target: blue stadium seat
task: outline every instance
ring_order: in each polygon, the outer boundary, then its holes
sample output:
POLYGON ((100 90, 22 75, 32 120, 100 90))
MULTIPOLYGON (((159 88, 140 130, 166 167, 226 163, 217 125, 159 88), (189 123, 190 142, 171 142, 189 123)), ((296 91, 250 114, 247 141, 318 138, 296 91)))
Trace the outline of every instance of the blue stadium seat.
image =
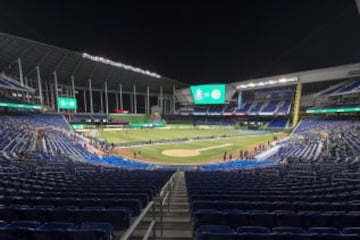
POLYGON ((65 230, 74 229, 76 228, 74 224, 70 222, 46 222, 39 228, 42 230, 65 230))
POLYGON ((114 230, 113 225, 109 224, 111 223, 101 222, 83 222, 80 227, 80 229, 87 230, 96 230, 105 231, 108 238, 107 240, 112 240, 113 238, 113 232, 114 230))
POLYGON ((41 226, 40 223, 41 222, 33 221, 14 221, 7 225, 7 228, 18 229, 30 230, 37 229, 41 226))
POLYGON ((233 231, 231 227, 226 225, 201 225, 195 232, 195 236, 196 240, 234 240, 236 239, 236 235, 233 231))

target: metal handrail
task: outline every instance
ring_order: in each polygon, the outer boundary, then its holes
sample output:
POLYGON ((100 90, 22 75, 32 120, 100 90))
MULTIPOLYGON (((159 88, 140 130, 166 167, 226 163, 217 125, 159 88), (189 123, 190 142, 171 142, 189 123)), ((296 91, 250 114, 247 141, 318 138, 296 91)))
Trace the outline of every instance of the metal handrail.
MULTIPOLYGON (((155 211, 154 206, 155 206, 153 201, 151 201, 141 213, 135 220, 131 226, 127 229, 121 237, 120 240, 125 240, 129 239, 138 226, 149 211, 152 208, 153 211, 155 211)), ((150 233, 154 228, 156 220, 154 214, 152 218, 152 220, 149 226, 146 231, 145 235, 143 239, 144 240, 148 239, 146 238, 145 237, 150 237, 150 233)), ((155 230, 153 233, 155 238, 155 230)))
POLYGON ((165 191, 166 189, 167 191, 168 186, 174 182, 174 178, 177 173, 174 173, 169 180, 162 188, 160 191, 159 196, 162 197, 165 191))
MULTIPOLYGON (((155 226, 156 221, 154 220, 152 220, 146 232, 145 233, 144 238, 143 236, 143 240, 147 240, 150 236, 151 233, 155 226)), ((155 235, 153 231, 154 237, 155 235)))
POLYGON ((177 175, 178 172, 175 172, 171 177, 168 182, 164 185, 160 192, 159 196, 160 212, 160 229, 161 237, 163 234, 163 208, 166 204, 166 200, 167 201, 168 207, 168 211, 170 211, 170 203, 171 193, 173 189, 173 185, 175 184, 175 179, 177 175), (163 198, 162 196, 165 194, 165 195, 163 198))

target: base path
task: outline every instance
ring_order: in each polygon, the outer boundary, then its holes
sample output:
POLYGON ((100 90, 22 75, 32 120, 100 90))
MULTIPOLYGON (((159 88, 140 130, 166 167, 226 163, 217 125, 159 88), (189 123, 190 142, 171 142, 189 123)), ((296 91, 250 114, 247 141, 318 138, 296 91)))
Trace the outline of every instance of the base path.
POLYGON ((214 149, 226 147, 233 145, 234 144, 228 143, 227 144, 219 145, 214 146, 210 147, 203 148, 191 150, 192 149, 169 149, 162 151, 162 154, 167 156, 176 157, 191 157, 200 155, 200 152, 209 150, 214 149))

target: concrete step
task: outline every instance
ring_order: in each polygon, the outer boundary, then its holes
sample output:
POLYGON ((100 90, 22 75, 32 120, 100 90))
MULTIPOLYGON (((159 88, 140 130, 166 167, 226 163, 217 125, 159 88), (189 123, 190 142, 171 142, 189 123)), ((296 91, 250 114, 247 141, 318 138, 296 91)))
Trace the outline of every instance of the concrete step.
MULTIPOLYGON (((155 240, 193 240, 193 227, 189 205, 187 190, 183 172, 178 173, 173 192, 171 194, 169 199, 170 203, 166 202, 166 204, 163 208, 162 217, 163 223, 161 232, 160 225, 161 216, 160 207, 160 199, 155 202, 156 209, 155 212, 155 217, 156 223, 155 227, 156 231, 156 236, 155 240)), ((133 240, 139 240, 143 238, 145 232, 149 225, 152 220, 152 214, 150 211, 145 217, 136 230, 130 239, 133 240)), ((115 240, 119 239, 120 235, 116 234, 115 240)))
MULTIPOLYGON (((188 230, 193 228, 193 226, 191 222, 165 222, 164 220, 163 225, 163 230, 188 230)), ((145 221, 139 224, 137 230, 146 230, 148 227, 150 223, 145 221)), ((159 221, 157 224, 156 222, 156 228, 160 229, 161 226, 159 221)))
MULTIPOLYGON (((188 240, 189 239, 193 239, 192 236, 193 233, 192 230, 163 230, 162 234, 161 236, 161 232, 158 228, 156 231, 156 240, 165 238, 168 239, 176 239, 176 240, 180 239, 184 239, 188 240)), ((136 230, 133 235, 134 238, 144 236, 145 232, 145 230, 136 230)))

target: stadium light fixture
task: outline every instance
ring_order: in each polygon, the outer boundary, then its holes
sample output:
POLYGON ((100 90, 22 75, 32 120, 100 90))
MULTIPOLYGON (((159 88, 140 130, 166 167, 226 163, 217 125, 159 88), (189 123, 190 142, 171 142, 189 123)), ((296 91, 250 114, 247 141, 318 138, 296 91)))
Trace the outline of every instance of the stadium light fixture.
POLYGON ((116 67, 122 68, 126 70, 132 71, 138 73, 156 78, 161 78, 161 75, 160 75, 156 73, 145 70, 118 62, 112 61, 112 60, 97 56, 91 55, 87 53, 82 53, 82 57, 93 61, 98 62, 116 67))
POLYGON ((275 85, 289 83, 296 82, 298 81, 298 77, 293 77, 289 78, 281 78, 276 80, 272 79, 265 81, 255 82, 251 82, 246 84, 242 84, 235 87, 238 89, 246 89, 251 88, 262 87, 271 85, 275 85))

